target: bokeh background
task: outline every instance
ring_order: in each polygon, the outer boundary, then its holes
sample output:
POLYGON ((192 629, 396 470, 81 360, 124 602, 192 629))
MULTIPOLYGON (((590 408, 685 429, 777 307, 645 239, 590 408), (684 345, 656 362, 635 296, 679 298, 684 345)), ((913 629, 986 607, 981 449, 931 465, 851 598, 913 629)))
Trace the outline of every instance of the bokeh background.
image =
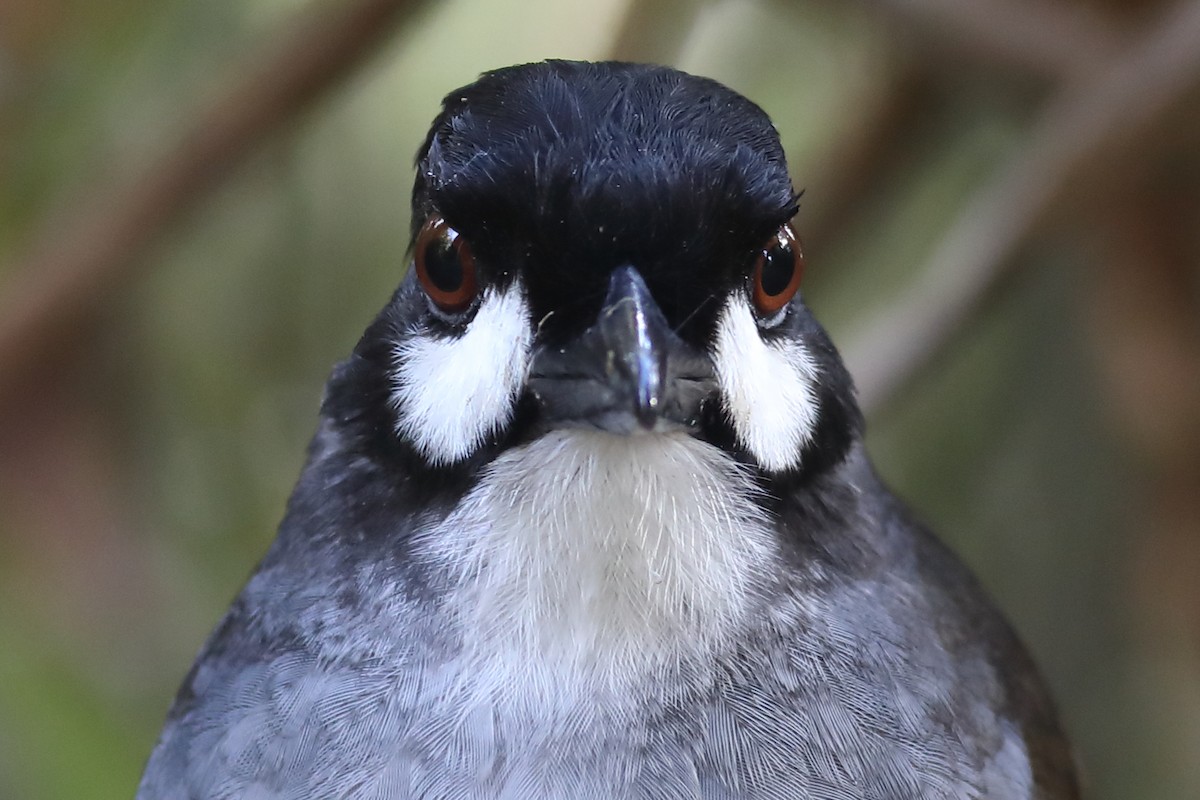
POLYGON ((799 223, 810 261, 805 294, 847 355, 870 415, 870 445, 884 474, 978 572, 1023 633, 1055 689, 1096 800, 1200 797, 1200 7, 1194 0, 656 0, 445 0, 1 0, 0 5, 0 798, 129 798, 175 689, 202 641, 268 544, 300 467, 328 368, 346 353, 404 272, 412 157, 443 95, 488 68, 549 57, 658 61, 717 78, 758 101, 776 120, 804 195, 799 223))

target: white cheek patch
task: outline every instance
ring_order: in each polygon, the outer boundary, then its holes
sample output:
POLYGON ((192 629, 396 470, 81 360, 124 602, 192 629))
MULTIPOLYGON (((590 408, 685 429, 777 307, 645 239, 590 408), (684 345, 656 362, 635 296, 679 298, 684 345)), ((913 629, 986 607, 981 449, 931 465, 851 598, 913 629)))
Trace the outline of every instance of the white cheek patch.
POLYGON ((719 384, 739 443, 766 469, 774 471, 798 467, 802 449, 812 438, 818 419, 817 385, 819 370, 816 362, 800 342, 789 340, 766 342, 762 339, 748 302, 735 294, 722 311, 715 340, 714 357, 719 384))
POLYGON ((483 441, 510 421, 527 370, 532 337, 528 307, 520 283, 515 283, 502 293, 488 292, 464 333, 457 337, 438 337, 421 330, 394 348, 391 402, 397 413, 396 424, 398 433, 412 443, 423 456, 436 465, 447 465, 468 457, 483 441))

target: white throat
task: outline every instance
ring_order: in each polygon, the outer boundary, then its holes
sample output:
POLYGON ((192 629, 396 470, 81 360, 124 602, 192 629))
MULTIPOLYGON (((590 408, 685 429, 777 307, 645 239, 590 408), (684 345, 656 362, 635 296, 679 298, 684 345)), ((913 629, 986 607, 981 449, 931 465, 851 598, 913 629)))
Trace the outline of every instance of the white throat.
POLYGON ((776 548, 755 494, 760 493, 745 470, 722 451, 682 433, 628 437, 596 432, 554 432, 499 457, 456 511, 429 533, 422 547, 435 568, 447 570, 450 582, 445 606, 461 627, 462 640, 481 654, 502 651, 515 657, 605 669, 626 663, 671 661, 718 644, 747 611, 749 602, 764 581, 776 548))

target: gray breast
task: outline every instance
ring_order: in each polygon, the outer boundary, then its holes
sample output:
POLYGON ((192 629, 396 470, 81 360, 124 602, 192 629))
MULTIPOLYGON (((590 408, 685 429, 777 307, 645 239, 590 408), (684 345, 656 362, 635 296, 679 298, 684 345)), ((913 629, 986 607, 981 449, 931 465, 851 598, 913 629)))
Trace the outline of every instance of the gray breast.
POLYGON ((378 643, 376 652, 337 653, 303 650, 282 654, 266 663, 232 668, 217 662, 198 668, 193 684, 195 705, 166 731, 146 777, 140 797, 553 798, 917 798, 1030 798, 1029 766, 1023 743, 984 704, 955 690, 959 677, 945 653, 899 664, 877 636, 890 625, 883 608, 852 621, 836 616, 843 602, 831 597, 818 604, 832 616, 815 620, 800 603, 778 604, 765 615, 772 621, 712 662, 629 670, 629 676, 557 674, 552 665, 531 664, 522 682, 480 692, 490 676, 459 672, 451 635, 437 634, 436 614, 411 623, 428 634, 421 648, 378 643))
POLYGON ((980 798, 1016 800, 1033 796, 1030 763, 1021 733, 1003 716, 1003 689, 985 652, 972 644, 956 602, 915 578, 914 541, 901 536, 896 554, 868 573, 828 580, 818 564, 784 557, 773 523, 748 511, 753 488, 721 452, 682 436, 608 454, 609 440, 578 437, 567 452, 559 441, 515 452, 448 516, 415 533, 405 559, 388 559, 369 547, 351 558, 343 545, 318 557, 278 542, 198 661, 146 771, 139 798, 734 798, 980 798), (958 630, 951 653, 938 630, 958 630))

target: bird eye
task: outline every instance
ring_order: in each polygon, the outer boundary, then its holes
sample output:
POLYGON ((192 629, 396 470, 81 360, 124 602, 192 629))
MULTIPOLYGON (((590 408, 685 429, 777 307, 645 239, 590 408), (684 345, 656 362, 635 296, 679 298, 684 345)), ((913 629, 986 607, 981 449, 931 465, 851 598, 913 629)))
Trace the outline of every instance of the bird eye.
POLYGON ((414 259, 417 276, 422 288, 438 308, 448 313, 458 313, 468 308, 478 292, 474 259, 469 246, 463 238, 441 218, 435 216, 428 220, 419 233, 416 241, 414 259))
POLYGON ((752 274, 753 280, 752 297, 755 308, 760 315, 765 317, 777 313, 793 298, 799 287, 804 269, 804 257, 799 243, 790 225, 784 225, 765 245, 756 260, 752 274))

